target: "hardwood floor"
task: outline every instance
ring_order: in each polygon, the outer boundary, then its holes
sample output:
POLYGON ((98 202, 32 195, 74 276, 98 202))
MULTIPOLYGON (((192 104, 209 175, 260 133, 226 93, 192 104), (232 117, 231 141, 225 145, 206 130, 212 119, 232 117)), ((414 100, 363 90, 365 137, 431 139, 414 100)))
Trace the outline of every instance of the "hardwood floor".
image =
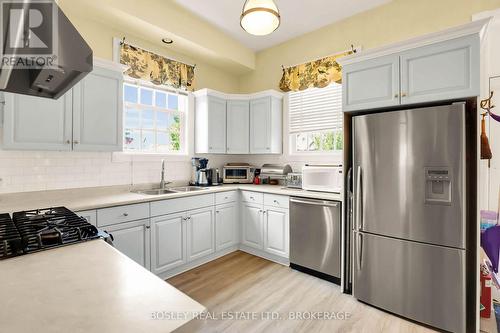
POLYGON ((167 280, 171 284, 208 308, 211 318, 197 319, 182 327, 178 332, 371 332, 434 332, 429 329, 384 312, 359 302, 352 297, 341 293, 340 288, 336 285, 246 253, 238 251, 167 280), (290 314, 303 313, 303 317, 315 313, 327 312, 330 318, 324 319, 293 319, 290 314), (272 315, 280 315, 280 319, 271 319, 272 315), (249 319, 254 313, 258 317, 254 320, 249 319), (261 318, 263 312, 266 317, 266 311, 269 318, 261 318), (232 315, 240 318, 227 319, 232 315), (344 314, 345 319, 339 319, 344 314))

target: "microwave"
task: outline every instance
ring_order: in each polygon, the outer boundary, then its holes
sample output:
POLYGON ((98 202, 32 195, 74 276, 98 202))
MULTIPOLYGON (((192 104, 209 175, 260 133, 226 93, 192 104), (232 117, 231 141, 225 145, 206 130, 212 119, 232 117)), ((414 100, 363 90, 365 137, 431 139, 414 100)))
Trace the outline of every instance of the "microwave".
POLYGON ((228 184, 234 184, 253 183, 254 174, 254 169, 249 164, 239 163, 228 163, 223 168, 223 183, 228 184))
POLYGON ((341 193, 343 185, 343 169, 341 165, 307 165, 303 168, 302 177, 302 187, 304 190, 337 193, 341 193))

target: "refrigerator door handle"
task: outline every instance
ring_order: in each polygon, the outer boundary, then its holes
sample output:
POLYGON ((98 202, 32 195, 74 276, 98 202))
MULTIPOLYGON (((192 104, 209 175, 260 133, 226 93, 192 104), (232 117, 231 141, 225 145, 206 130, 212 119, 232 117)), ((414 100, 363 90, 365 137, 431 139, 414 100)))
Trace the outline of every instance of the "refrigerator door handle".
POLYGON ((363 237, 362 233, 358 232, 357 233, 357 238, 358 238, 356 243, 357 251, 357 264, 358 272, 360 272, 362 267, 362 260, 363 242, 363 237))
POLYGON ((356 228, 359 232, 362 228, 362 209, 361 205, 362 187, 361 183, 362 179, 361 173, 362 171, 361 166, 358 166, 357 174, 356 189, 356 214, 355 216, 356 228))
POLYGON ((352 167, 350 167, 348 172, 347 179, 347 210, 346 208, 347 214, 347 223, 349 230, 352 230, 353 226, 352 225, 352 220, 351 222, 353 210, 352 209, 353 202, 352 183, 351 185, 352 177, 352 167))

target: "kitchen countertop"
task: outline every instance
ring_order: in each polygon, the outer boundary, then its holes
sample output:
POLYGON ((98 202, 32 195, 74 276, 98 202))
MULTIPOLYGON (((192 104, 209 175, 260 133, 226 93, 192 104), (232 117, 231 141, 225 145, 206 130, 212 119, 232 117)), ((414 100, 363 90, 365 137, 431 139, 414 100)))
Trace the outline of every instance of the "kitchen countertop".
POLYGON ((145 202, 149 202, 190 196, 204 194, 221 192, 240 189, 243 190, 274 194, 326 200, 342 201, 342 195, 337 193, 314 192, 297 189, 290 189, 277 185, 234 184, 210 187, 206 190, 182 193, 175 193, 160 195, 147 195, 131 192, 132 188, 129 186, 118 186, 72 189, 4 194, 0 195, 0 213, 10 213, 27 210, 60 206, 64 206, 73 211, 79 211, 145 202))
POLYGON ((0 293, 3 305, 0 317, 3 332, 111 332, 170 332, 191 320, 189 316, 206 311, 205 307, 154 275, 106 243, 102 240, 95 240, 0 261, 0 293), (155 312, 179 314, 176 320, 160 320, 151 318, 155 312), (178 318, 186 314, 186 318, 178 318))

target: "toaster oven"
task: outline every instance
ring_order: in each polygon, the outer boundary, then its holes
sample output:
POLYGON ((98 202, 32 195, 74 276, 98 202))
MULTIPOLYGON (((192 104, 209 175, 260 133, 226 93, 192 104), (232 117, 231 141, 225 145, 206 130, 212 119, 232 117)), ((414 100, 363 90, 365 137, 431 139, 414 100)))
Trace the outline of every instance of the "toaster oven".
POLYGON ((243 163, 228 163, 223 168, 223 183, 228 184, 235 184, 242 183, 240 184, 249 183, 253 183, 253 168, 249 164, 243 163))

